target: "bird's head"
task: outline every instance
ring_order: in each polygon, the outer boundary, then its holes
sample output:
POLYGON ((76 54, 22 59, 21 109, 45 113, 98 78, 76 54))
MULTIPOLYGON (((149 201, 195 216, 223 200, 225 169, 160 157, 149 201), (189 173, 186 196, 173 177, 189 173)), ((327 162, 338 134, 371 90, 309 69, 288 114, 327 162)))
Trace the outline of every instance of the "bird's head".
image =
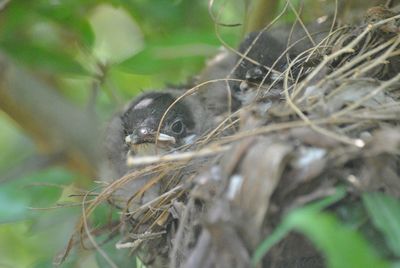
POLYGON ((137 155, 147 155, 157 153, 160 149, 166 151, 180 146, 189 142, 192 137, 193 139, 195 126, 194 117, 190 107, 184 101, 179 101, 172 106, 171 105, 176 101, 176 97, 172 94, 168 92, 152 92, 144 94, 129 104, 122 116, 122 120, 125 133, 125 141, 130 151, 137 155), (159 128, 159 134, 157 131, 159 128))

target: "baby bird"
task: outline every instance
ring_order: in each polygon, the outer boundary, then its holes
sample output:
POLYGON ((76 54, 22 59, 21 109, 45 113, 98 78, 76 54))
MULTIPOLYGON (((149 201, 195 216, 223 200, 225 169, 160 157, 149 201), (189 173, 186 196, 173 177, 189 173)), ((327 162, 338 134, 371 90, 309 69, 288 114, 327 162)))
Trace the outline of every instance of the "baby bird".
MULTIPOLYGON (((147 92, 141 95, 128 104, 122 112, 113 117, 106 132, 105 145, 106 163, 103 168, 102 177, 106 180, 110 182, 120 178, 133 170, 127 164, 127 157, 145 156, 161 154, 174 150, 182 146, 192 144, 196 139, 207 127, 207 118, 206 111, 201 104, 197 95, 193 95, 185 97, 173 104, 184 92, 183 90, 167 89, 169 90, 147 92), (157 134, 157 132, 160 126, 160 130, 157 134)), ((137 192, 152 178, 151 174, 134 178, 125 186, 117 191, 117 195, 123 199, 127 200, 137 192)), ((159 195, 159 188, 155 185, 148 190, 142 197, 141 204, 145 203, 153 199, 159 195)))

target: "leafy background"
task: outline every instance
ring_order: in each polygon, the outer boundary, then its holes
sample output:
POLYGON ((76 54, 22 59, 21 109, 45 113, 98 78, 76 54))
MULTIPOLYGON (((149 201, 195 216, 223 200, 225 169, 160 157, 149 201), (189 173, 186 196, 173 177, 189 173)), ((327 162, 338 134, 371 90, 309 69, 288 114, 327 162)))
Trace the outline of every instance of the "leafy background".
MULTIPOLYGON (((204 67, 206 59, 216 53, 221 45, 220 38, 232 46, 236 46, 243 33, 242 27, 231 27, 219 28, 220 37, 215 33, 215 25, 210 16, 207 1, 178 0, 174 1, 156 0, 149 1, 139 0, 124 1, 120 0, 68 0, 4 1, 0 2, 0 49, 17 64, 45 83, 50 85, 65 99, 83 108, 91 108, 105 122, 117 108, 144 89, 157 89, 169 84, 184 84, 204 67)), ((64 248, 80 216, 79 197, 72 195, 98 186, 94 177, 53 163, 39 153, 40 149, 17 123, 0 110, 0 267, 52 267, 53 257, 64 248)), ((290 230, 296 230, 305 234, 326 254, 332 267, 363 267, 367 263, 383 266, 396 265, 393 256, 399 258, 400 238, 400 206, 398 201, 385 195, 373 193, 364 195, 359 204, 339 217, 322 213, 314 207, 296 211, 284 220, 276 235, 266 239, 254 256, 255 260, 266 252, 268 248, 290 230), (368 242, 357 230, 369 218, 386 238, 382 245, 368 242), (340 261, 348 251, 354 252, 344 264, 340 261), (384 261, 380 256, 392 256, 384 261), (361 256, 370 256, 366 260, 361 256)), ((243 0, 217 3, 215 10, 223 8, 223 12, 213 14, 226 24, 242 23, 246 18, 243 0)), ((75 251, 62 267, 108 267, 96 251, 75 251)), ((111 258, 122 267, 132 267, 134 262, 125 251, 116 251, 112 241, 103 246, 111 258)), ((92 220, 94 226, 99 226, 110 218, 119 217, 105 205, 97 210, 92 220)), ((307 12, 313 11, 313 16, 326 12, 317 1, 309 1, 307 12)), ((285 20, 290 21, 294 19, 294 14, 285 14, 285 20)), ((285 1, 276 1, 281 8, 285 1)), ((107 236, 99 236, 100 241, 107 236)))
MULTIPOLYGON (((103 123, 126 101, 145 89, 157 89, 165 87, 166 83, 176 85, 183 84, 201 70, 207 58, 215 54, 221 44, 214 32, 214 25, 209 15, 206 1, 168 1, 162 0, 146 1, 92 0, 80 1, 36 0, 32 1, 0 1, 3 7, 0 12, 0 49, 19 66, 32 73, 42 81, 50 85, 67 100, 83 108, 91 105, 103 123), (101 80, 100 88, 93 88, 93 81, 101 80)), ((64 248, 80 216, 81 208, 75 204, 81 199, 70 196, 83 190, 98 187, 93 178, 59 165, 46 164, 35 144, 19 125, 0 110, 0 267, 52 267, 53 257, 64 248)), ((64 267, 108 267, 94 251, 74 252, 64 267)), ((116 252, 111 241, 105 247, 113 259, 123 267, 125 258, 133 266, 127 252, 116 252)), ((240 8, 232 3, 224 8, 223 19, 228 22, 239 18, 240 8)), ((229 29, 220 33, 226 42, 234 46, 240 36, 240 30, 229 29)), ((104 222, 111 212, 105 207, 97 211, 93 224, 104 222)))

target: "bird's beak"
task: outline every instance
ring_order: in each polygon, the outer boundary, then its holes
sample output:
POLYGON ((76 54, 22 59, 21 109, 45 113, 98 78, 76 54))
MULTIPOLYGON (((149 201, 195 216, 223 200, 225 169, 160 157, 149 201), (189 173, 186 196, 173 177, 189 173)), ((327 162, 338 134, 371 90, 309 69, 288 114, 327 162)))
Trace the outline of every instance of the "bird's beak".
POLYGON ((138 140, 139 140, 137 135, 131 134, 132 135, 127 135, 125 138, 125 143, 130 145, 131 144, 138 144, 138 140))
POLYGON ((157 138, 158 141, 161 142, 168 142, 174 144, 176 143, 176 139, 173 137, 163 133, 160 133, 158 137, 157 138))
MULTIPOLYGON (((142 143, 145 141, 150 142, 152 139, 152 143, 155 143, 154 137, 153 135, 146 137, 146 139, 135 134, 130 134, 125 137, 125 143, 129 145, 134 145, 142 143)), ((161 143, 169 143, 174 144, 176 143, 176 139, 173 137, 163 133, 160 133, 157 138, 157 141, 161 143)))

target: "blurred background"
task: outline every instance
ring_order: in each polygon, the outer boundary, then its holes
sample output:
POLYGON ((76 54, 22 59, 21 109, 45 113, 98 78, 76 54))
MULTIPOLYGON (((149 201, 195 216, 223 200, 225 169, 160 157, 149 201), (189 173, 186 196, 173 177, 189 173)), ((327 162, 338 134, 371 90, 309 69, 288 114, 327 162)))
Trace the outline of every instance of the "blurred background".
MULTIPOLYGON (((161 89, 167 85, 183 85, 192 78, 205 64, 207 58, 217 53, 221 43, 218 37, 233 46, 238 42, 242 31, 236 27, 222 29, 219 37, 215 33, 215 25, 209 14, 207 1, 168 1, 72 0, 68 1, 52 0, 14 1, 1 0, 0 5, 0 70, 1 74, 0 103, 0 267, 52 267, 53 258, 65 247, 80 217, 82 194, 89 189, 98 189, 95 170, 97 158, 89 139, 95 139, 115 111, 137 94, 146 89, 161 89)), ((107 267, 96 251, 73 252, 62 267, 107 267)), ((232 1, 224 4, 223 11, 219 17, 225 24, 242 23, 243 1, 232 1)), ((106 243, 106 247, 114 261, 123 267, 133 267, 128 251, 116 252, 113 243, 106 243)), ((95 226, 105 225, 110 218, 119 219, 105 206, 96 211, 91 223, 95 226)), ((107 240, 107 231, 104 236, 101 240, 107 240)))
MULTIPOLYGON (((96 169, 98 161, 97 140, 107 121, 118 108, 143 90, 164 88, 168 85, 183 85, 192 79, 205 65, 207 59, 216 54, 222 45, 236 47, 244 33, 258 28, 273 18, 287 1, 252 1, 248 0, 220 1, 164 0, 68 0, 0 0, 0 222, 0 267, 52 267, 53 258, 64 249, 82 213, 81 200, 89 188, 96 193, 101 185, 97 182, 96 169), (263 10, 260 16, 256 10, 263 10)), ((108 267, 98 251, 74 251, 62 267, 108 267)), ((98 234, 101 241, 111 241, 103 246, 115 262, 124 267, 133 267, 128 251, 117 251, 107 231, 98 234)), ((304 18, 317 18, 332 10, 335 1, 307 1, 304 18)), ((91 221, 92 226, 105 226, 119 215, 105 205, 96 211, 91 221)), ((296 17, 292 12, 281 18, 288 23, 296 17)), ((295 6, 304 5, 303 1, 292 1, 295 6)))

